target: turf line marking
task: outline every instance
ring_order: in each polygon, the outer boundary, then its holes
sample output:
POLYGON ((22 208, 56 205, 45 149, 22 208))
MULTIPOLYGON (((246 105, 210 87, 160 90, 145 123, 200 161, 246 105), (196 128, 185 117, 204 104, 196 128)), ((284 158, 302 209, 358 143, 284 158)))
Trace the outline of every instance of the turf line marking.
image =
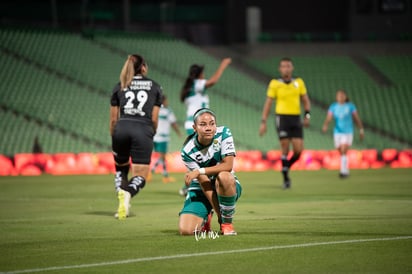
POLYGON ((391 241, 412 239, 412 236, 401 236, 397 237, 376 238, 366 239, 358 239, 338 241, 308 243, 273 246, 251 248, 208 252, 189 254, 181 254, 165 256, 151 257, 139 258, 115 261, 107 262, 74 265, 60 266, 19 270, 8 272, 0 272, 0 274, 9 274, 28 273, 52 271, 61 270, 76 269, 105 266, 127 264, 141 262, 145 262, 165 260, 186 258, 193 257, 239 253, 255 252, 282 249, 286 249, 310 247, 319 246, 334 245, 356 243, 387 241, 391 241))

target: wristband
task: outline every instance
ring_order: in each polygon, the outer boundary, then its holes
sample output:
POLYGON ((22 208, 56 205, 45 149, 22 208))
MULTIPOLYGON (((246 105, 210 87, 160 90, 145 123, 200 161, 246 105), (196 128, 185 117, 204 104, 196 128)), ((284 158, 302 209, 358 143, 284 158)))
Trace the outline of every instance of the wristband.
POLYGON ((364 129, 362 128, 360 129, 359 130, 360 134, 364 134, 364 129))
POLYGON ((206 173, 205 168, 199 168, 198 170, 200 175, 205 175, 206 173))
POLYGON ((305 111, 304 118, 310 119, 311 115, 310 116, 310 111, 305 111))
POLYGON ((266 123, 266 119, 261 119, 261 123, 266 123))

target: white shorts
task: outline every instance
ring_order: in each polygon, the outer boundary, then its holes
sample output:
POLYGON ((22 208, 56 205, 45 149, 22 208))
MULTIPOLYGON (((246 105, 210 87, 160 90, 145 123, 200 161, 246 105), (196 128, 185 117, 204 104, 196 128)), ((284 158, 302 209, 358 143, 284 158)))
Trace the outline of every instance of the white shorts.
POLYGON ((351 146, 353 141, 353 134, 351 133, 335 133, 334 136, 334 144, 336 148, 337 148, 342 145, 345 144, 349 146, 351 146))

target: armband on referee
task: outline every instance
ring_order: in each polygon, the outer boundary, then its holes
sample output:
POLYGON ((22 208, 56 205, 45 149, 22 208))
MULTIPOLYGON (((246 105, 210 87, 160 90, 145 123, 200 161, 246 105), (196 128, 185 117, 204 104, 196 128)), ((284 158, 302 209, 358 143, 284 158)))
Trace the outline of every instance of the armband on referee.
POLYGON ((311 117, 310 111, 305 111, 304 116, 304 118, 308 119, 312 118, 311 117))

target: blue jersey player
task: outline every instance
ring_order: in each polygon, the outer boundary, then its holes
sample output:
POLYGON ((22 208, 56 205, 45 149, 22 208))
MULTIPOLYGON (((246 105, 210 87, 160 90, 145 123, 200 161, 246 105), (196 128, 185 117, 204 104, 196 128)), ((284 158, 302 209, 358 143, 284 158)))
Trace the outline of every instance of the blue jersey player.
POLYGON ((357 110, 355 106, 352 102, 349 102, 348 96, 344 90, 338 90, 336 94, 336 102, 329 107, 328 112, 322 129, 324 133, 328 130, 328 125, 333 118, 335 122, 334 133, 334 142, 335 146, 339 151, 341 156, 340 177, 343 178, 347 177, 349 174, 349 166, 346 153, 352 144, 354 130, 353 127, 353 122, 354 120, 359 129, 360 137, 361 141, 364 137, 364 131, 363 126, 358 114, 357 110))

